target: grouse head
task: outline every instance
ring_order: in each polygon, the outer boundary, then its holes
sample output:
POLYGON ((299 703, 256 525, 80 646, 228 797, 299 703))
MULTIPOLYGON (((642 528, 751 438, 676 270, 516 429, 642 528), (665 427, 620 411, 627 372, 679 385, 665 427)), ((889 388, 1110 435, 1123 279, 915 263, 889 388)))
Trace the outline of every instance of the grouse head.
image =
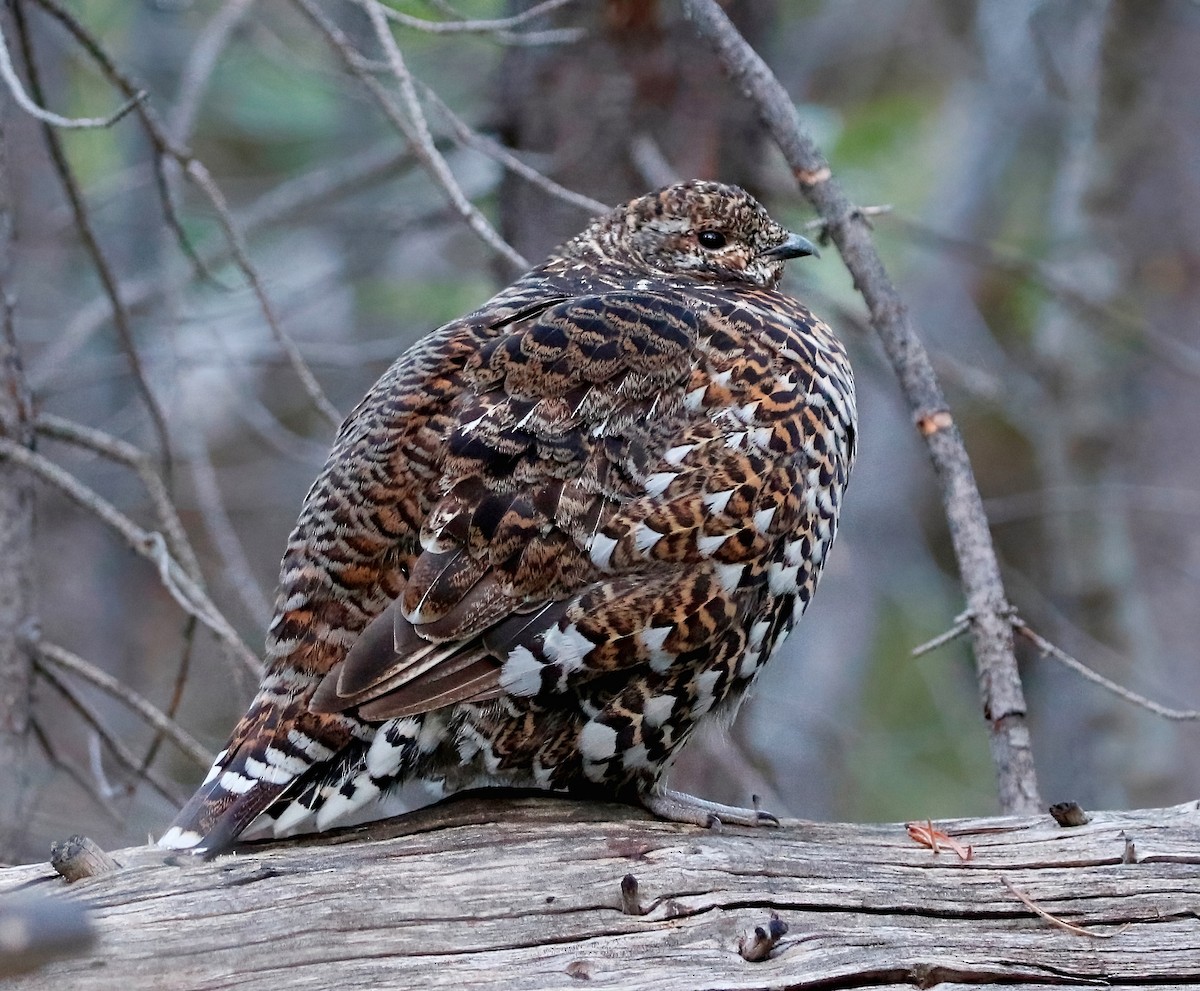
POLYGON ((709 181, 694 180, 669 186, 633 200, 603 217, 569 247, 598 246, 608 263, 632 267, 650 276, 671 277, 682 276, 719 283, 741 283, 773 289, 781 278, 785 259, 819 254, 811 242, 779 225, 753 197, 738 186, 709 181))

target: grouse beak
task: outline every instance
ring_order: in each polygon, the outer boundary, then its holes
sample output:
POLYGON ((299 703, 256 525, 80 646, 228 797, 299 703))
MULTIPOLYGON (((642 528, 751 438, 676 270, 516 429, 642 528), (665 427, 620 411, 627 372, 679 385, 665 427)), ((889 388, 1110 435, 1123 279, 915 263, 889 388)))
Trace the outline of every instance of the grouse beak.
POLYGON ((786 239, 782 243, 762 252, 762 256, 770 259, 783 260, 808 256, 821 257, 817 247, 810 241, 801 235, 789 232, 786 239))

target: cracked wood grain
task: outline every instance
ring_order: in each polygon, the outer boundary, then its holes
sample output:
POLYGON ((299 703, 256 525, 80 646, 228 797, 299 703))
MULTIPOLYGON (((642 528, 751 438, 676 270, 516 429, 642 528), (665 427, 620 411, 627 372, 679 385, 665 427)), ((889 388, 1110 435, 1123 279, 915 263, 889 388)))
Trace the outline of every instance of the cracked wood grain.
MULTIPOLYGON (((970 862, 912 843, 902 824, 858 825, 786 821, 781 829, 707 831, 655 821, 624 807, 542 798, 481 797, 476 793, 406 817, 312 840, 240 847, 237 854, 208 863, 145 848, 118 851, 122 869, 71 885, 70 896, 86 906, 100 938, 93 952, 4 985, 12 990, 53 987, 122 991, 134 987, 274 989, 376 988, 563 989, 582 986, 679 990, 795 987, 988 986, 1056 987, 1083 982, 1142 986, 1200 984, 1200 804, 1133 812, 1094 813, 1089 825, 1063 830, 1048 815, 936 822, 975 852, 970 862), (748 962, 737 951, 741 935, 767 923, 773 911, 789 928, 767 960, 748 962), (1070 924, 1117 935, 1096 941, 1053 927, 1008 893, 1003 879, 1070 924), (622 881, 634 875, 643 915, 622 911, 622 881)), ((49 894, 63 887, 48 865, 0 870, 0 893, 22 886, 49 894)))

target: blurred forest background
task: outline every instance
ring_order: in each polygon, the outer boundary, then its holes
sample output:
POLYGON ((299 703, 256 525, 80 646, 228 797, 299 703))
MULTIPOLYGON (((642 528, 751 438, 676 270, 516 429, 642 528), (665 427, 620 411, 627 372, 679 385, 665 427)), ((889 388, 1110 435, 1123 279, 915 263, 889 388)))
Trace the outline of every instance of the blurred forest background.
MULTIPOLYGON (((533 262, 588 221, 587 200, 562 200, 497 161, 497 145, 581 196, 612 205, 676 177, 717 177, 746 185, 794 229, 810 220, 786 166, 671 0, 393 1, 395 50, 388 51, 363 5, 347 0, 10 0, 0 14, 7 50, 29 96, 58 115, 104 118, 126 98, 69 29, 73 19, 140 88, 162 127, 153 141, 136 110, 106 129, 47 130, 0 91, 9 322, 37 412, 37 450, 148 531, 165 531, 147 487, 77 424, 140 448, 166 477, 183 529, 165 541, 252 650, 260 652, 284 540, 335 431, 313 392, 345 414, 392 359, 420 335, 480 303, 520 271, 474 231, 428 168, 442 161, 485 223, 533 262), (218 188, 244 247, 232 248, 212 191, 218 188), (512 17, 533 6, 533 16, 463 31, 453 21, 512 17), (414 104, 423 108, 435 157, 422 147, 414 104)), ((1012 600, 1033 627, 1101 673, 1166 704, 1200 707, 1200 3, 1181 0, 734 0, 725 7, 780 78, 856 202, 892 207, 873 218, 882 251, 916 316, 974 460, 1012 600)), ((834 553, 813 608, 730 731, 696 740, 673 773, 675 786, 741 804, 755 791, 773 811, 815 818, 896 819, 991 813, 997 805, 972 665, 963 641, 914 660, 911 648, 952 625, 962 603, 931 468, 844 268, 834 252, 790 266, 787 286, 839 329, 853 356, 860 396, 861 451, 834 553)), ((49 841, 80 831, 111 847, 158 835, 205 770, 120 702, 62 664, 62 647, 174 715, 202 750, 216 751, 253 692, 253 675, 182 611, 153 563, 54 486, 0 461, 0 485, 32 484, 36 502, 29 603, 44 642, 26 754, 30 801, 10 808, 4 857, 44 859, 49 841), (153 783, 134 773, 149 758, 153 783)), ((1195 798, 1200 790, 1200 728, 1151 716, 1024 647, 1022 662, 1043 796, 1093 807, 1151 806, 1195 798)), ((24 579, 10 539, 0 581, 10 607, 24 579)))

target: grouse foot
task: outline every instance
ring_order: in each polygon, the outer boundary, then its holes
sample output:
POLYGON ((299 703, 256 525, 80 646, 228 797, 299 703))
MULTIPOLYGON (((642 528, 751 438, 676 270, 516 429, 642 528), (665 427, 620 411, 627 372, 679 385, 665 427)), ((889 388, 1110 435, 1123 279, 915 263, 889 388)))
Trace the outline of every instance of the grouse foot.
POLYGON ((707 828, 714 828, 724 824, 754 827, 765 825, 779 826, 779 818, 773 814, 757 808, 746 809, 708 801, 678 791, 664 789, 639 797, 642 806, 660 818, 669 821, 691 824, 707 828))

